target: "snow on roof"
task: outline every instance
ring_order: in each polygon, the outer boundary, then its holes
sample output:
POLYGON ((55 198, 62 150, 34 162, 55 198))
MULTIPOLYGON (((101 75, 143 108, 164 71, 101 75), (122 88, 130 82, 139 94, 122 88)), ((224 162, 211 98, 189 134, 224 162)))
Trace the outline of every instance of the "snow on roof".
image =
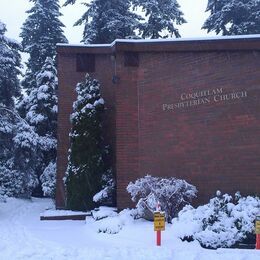
POLYGON ((246 35, 226 36, 216 36, 204 37, 184 38, 177 38, 157 39, 117 39, 110 44, 61 44, 57 44, 57 46, 72 47, 80 47, 97 48, 112 47, 117 43, 158 43, 175 42, 179 42, 200 41, 208 41, 229 40, 233 40, 260 39, 260 34, 253 34, 251 35, 246 35))
POLYGON ((57 46, 62 47, 81 47, 96 48, 101 48, 114 46, 113 45, 114 41, 112 44, 86 44, 80 43, 82 44, 78 43, 80 44, 70 44, 62 43, 58 43, 57 46))

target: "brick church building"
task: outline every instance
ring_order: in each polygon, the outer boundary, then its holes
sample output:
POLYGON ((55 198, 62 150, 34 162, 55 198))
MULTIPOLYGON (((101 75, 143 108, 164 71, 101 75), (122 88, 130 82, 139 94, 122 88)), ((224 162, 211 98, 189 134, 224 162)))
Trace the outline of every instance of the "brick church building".
POLYGON ((117 40, 110 45, 59 45, 57 49, 58 53, 59 99, 58 130, 57 187, 56 208, 65 207, 65 193, 63 179, 66 170, 69 144, 70 118, 73 102, 76 98, 75 85, 83 80, 87 72, 100 81, 102 87, 101 91, 107 107, 106 111, 104 131, 105 138, 112 149, 111 162, 117 175, 117 201, 119 210, 131 205, 130 197, 125 190, 129 182, 148 174, 155 176, 172 176, 184 179, 198 188, 198 202, 206 202, 217 190, 233 193, 239 190, 243 194, 259 194, 260 190, 260 36, 242 37, 244 36, 201 39, 151 40, 117 40))

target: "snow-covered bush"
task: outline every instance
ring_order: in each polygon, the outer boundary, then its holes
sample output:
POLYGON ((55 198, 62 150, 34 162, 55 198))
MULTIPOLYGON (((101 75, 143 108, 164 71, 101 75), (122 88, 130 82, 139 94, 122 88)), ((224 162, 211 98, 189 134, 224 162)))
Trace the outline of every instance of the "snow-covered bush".
POLYGON ((40 180, 42 184, 42 188, 44 195, 45 196, 52 197, 52 199, 55 195, 56 179, 56 163, 54 162, 50 162, 48 166, 45 169, 43 173, 40 177, 40 180))
POLYGON ((123 228, 125 226, 129 224, 132 224, 135 218, 135 210, 126 209, 118 213, 116 213, 112 211, 110 211, 111 214, 105 218, 99 219, 101 220, 96 221, 96 228, 98 233, 116 234, 120 232, 123 228))
POLYGON ((95 209, 91 211, 92 216, 94 219, 96 221, 109 217, 117 216, 118 215, 116 211, 117 211, 117 209, 112 207, 101 206, 101 207, 95 209))
POLYGON ((121 231, 123 227, 121 222, 119 218, 117 217, 108 217, 108 218, 101 220, 99 224, 98 225, 97 232, 99 233, 116 234, 120 232, 120 229, 121 231))
POLYGON ((194 208, 191 206, 187 206, 178 214, 178 218, 173 219, 173 231, 175 235, 184 240, 198 240, 201 245, 209 248, 230 247, 234 245, 238 242, 244 242, 252 237, 253 237, 254 227, 254 222, 256 215, 260 213, 260 201, 259 197, 254 197, 250 196, 246 197, 241 197, 239 192, 235 194, 234 198, 227 194, 221 195, 221 192, 217 191, 217 196, 210 200, 208 204, 194 208))
POLYGON ((188 183, 184 180, 174 178, 174 177, 167 178, 153 177, 148 175, 144 177, 137 180, 133 183, 131 181, 127 187, 127 190, 131 195, 132 200, 138 204, 136 206, 140 216, 149 219, 151 219, 153 215, 152 214, 156 209, 157 202, 159 202, 163 211, 165 211, 167 221, 171 223, 171 220, 178 212, 185 205, 190 203, 192 199, 196 197, 197 190, 196 187, 188 183))

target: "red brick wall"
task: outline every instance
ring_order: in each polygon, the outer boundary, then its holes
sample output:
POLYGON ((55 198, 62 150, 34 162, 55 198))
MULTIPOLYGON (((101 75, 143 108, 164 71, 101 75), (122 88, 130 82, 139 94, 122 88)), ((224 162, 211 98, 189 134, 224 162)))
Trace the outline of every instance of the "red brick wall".
MULTIPOLYGON (((84 80, 85 73, 80 73, 76 72, 76 53, 86 53, 87 51, 81 48, 77 49, 72 52, 66 52, 60 51, 58 55, 58 75, 59 79, 58 104, 59 113, 58 114, 58 141, 57 164, 57 179, 56 202, 56 208, 65 208, 65 192, 63 182, 63 178, 66 171, 69 145, 69 133, 71 128, 70 117, 72 110, 72 105, 76 98, 75 88, 77 83, 84 80)), ((112 77, 114 68, 112 59, 110 54, 96 54, 96 68, 98 68, 94 73, 90 73, 94 78, 98 79, 101 85, 101 92, 104 99, 106 108, 104 124, 104 135, 106 143, 110 145, 112 152, 111 160, 114 167, 115 163, 115 120, 115 111, 114 90, 115 86, 112 82, 112 77)))
POLYGON ((260 181, 260 84, 260 52, 250 51, 212 51, 210 52, 174 52, 140 53, 140 65, 138 70, 130 68, 120 68, 120 75, 121 80, 117 90, 116 98, 117 102, 117 157, 118 207, 123 208, 129 206, 130 199, 125 189, 129 182, 144 175, 149 174, 156 176, 171 176, 182 178, 195 185, 198 189, 199 202, 205 202, 218 190, 232 193, 238 190, 245 194, 259 193, 260 181), (247 91, 247 98, 216 102, 172 110, 168 109, 163 112, 163 104, 172 104, 180 101, 181 93, 191 93, 204 90, 211 90, 222 87, 223 93, 247 91))
POLYGON ((76 73, 76 53, 96 53, 96 72, 92 75, 101 82, 103 95, 107 105, 104 130, 105 138, 112 148, 112 162, 117 174, 117 200, 119 209, 133 205, 126 191, 127 183, 147 174, 158 176, 172 176, 183 178, 197 187, 199 192, 197 203, 207 201, 218 189, 231 193, 239 190, 244 194, 259 193, 260 181, 260 72, 260 39, 240 38, 199 41, 174 41, 138 43, 134 41, 130 42, 117 42, 113 45, 101 47, 59 47, 59 105, 58 128, 58 161, 56 206, 60 208, 64 207, 65 197, 62 179, 66 170, 69 141, 70 122, 69 117, 75 97, 75 84, 85 78, 83 73, 76 73), (197 102, 190 98, 191 106, 176 109, 174 105, 183 101, 184 93, 191 94, 201 91, 211 91, 222 88, 221 96, 233 92, 246 92, 245 98, 214 102, 214 96, 207 94, 203 98, 205 104, 193 105, 197 102), (124 51, 135 51, 139 53, 139 67, 124 67, 124 51), (117 83, 112 83, 112 76, 117 76, 117 83), (111 58, 112 54, 116 56, 116 62, 111 58), (211 101, 206 103, 205 98, 211 101))
POLYGON ((117 185, 117 206, 121 209, 130 205, 129 197, 126 193, 126 187, 130 180, 139 176, 139 157, 138 134, 138 95, 137 97, 138 90, 137 86, 138 80, 138 75, 140 70, 136 67, 124 67, 124 57, 123 53, 117 53, 117 76, 119 77, 119 81, 116 87, 116 159, 117 185))

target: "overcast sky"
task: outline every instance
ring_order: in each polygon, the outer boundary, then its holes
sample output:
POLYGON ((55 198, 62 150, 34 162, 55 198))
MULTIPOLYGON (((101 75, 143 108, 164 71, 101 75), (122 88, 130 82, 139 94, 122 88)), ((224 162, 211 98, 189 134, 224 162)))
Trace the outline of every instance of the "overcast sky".
MULTIPOLYGON (((182 10, 188 23, 180 26, 179 29, 182 36, 187 38, 194 37, 204 37, 209 36, 205 30, 201 30, 203 23, 208 15, 205 11, 207 3, 207 0, 178 0, 182 10)), ((20 31, 20 28, 28 15, 24 12, 31 8, 31 3, 27 0, 0 0, 0 20, 6 24, 8 29, 7 36, 18 39, 20 31)), ((63 13, 62 21, 66 26, 65 30, 65 34, 68 39, 70 43, 79 43, 82 38, 83 27, 73 27, 73 25, 78 18, 80 18, 86 7, 80 4, 83 0, 77 0, 78 3, 74 5, 61 8, 61 12, 63 13)), ((60 0, 61 6, 65 0, 60 0)))

